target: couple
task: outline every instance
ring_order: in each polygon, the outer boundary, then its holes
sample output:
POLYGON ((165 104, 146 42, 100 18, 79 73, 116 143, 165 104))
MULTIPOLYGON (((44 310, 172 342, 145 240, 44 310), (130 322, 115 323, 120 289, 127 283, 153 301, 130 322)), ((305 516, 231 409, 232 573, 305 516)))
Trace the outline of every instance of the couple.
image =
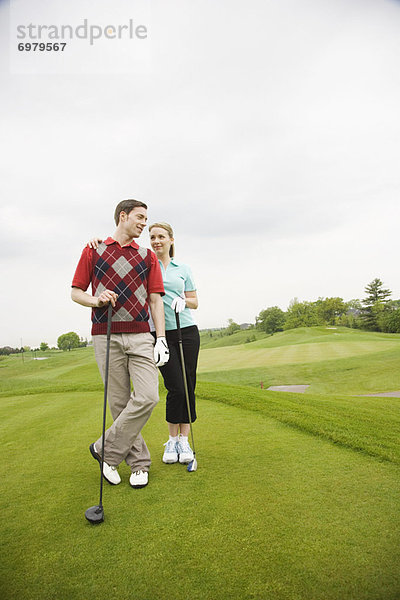
MULTIPOLYGON (((103 475, 108 482, 115 485, 121 482, 117 467, 124 459, 132 471, 129 481, 133 488, 142 488, 148 484, 148 473, 151 462, 149 452, 141 432, 158 400, 158 366, 161 371, 167 391, 166 419, 168 423, 169 437, 163 456, 164 463, 189 463, 194 457, 188 441, 189 421, 185 398, 176 327, 175 313, 180 313, 180 318, 192 421, 196 420, 195 403, 196 366, 199 349, 199 334, 189 309, 196 309, 198 304, 195 286, 189 267, 174 260, 174 241, 172 228, 167 223, 156 223, 149 228, 151 245, 154 251, 139 246, 134 240, 140 236, 147 223, 147 205, 136 200, 130 199, 118 203, 114 216, 116 227, 115 234, 102 242, 94 240, 83 251, 73 278, 71 296, 74 301, 92 309, 92 337, 97 363, 104 381, 106 354, 107 305, 111 303, 113 307, 109 364, 108 397, 113 423, 105 434, 103 475), (155 332, 151 335, 149 324, 149 309, 151 314, 155 332), (92 285, 92 295, 85 291, 92 285), (134 388, 131 392, 131 379, 134 388)), ((101 438, 90 445, 91 455, 101 463, 100 449, 102 444, 101 438)))

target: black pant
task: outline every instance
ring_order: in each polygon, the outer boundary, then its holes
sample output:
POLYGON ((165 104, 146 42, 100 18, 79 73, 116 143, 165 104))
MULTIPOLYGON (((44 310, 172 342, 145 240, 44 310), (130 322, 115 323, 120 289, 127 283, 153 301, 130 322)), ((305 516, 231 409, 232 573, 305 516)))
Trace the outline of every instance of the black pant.
MULTIPOLYGON (((170 353, 169 361, 160 370, 162 374, 167 391, 166 406, 166 418, 167 422, 175 424, 184 423, 189 423, 186 399, 185 394, 177 330, 166 331, 166 337, 170 353)), ((196 375, 197 363, 200 344, 200 338, 197 325, 181 328, 186 375, 188 388, 191 417, 192 423, 196 420, 195 397, 196 375)))

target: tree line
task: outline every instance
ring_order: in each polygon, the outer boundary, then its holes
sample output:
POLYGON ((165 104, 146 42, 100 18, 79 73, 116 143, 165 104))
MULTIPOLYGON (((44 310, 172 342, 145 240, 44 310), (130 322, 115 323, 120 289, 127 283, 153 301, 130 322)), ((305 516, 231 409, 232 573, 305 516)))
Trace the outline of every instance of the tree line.
POLYGON ((59 336, 57 342, 57 347, 50 348, 47 342, 41 342, 40 347, 36 348, 32 348, 29 346, 24 346, 20 348, 15 348, 8 346, 0 347, 0 356, 33 351, 34 352, 52 350, 57 350, 57 349, 65 351, 77 348, 86 347, 88 343, 86 339, 80 338, 76 332, 69 332, 59 336))
POLYGON ((366 297, 360 300, 354 299, 346 302, 341 297, 319 298, 315 301, 305 301, 301 302, 296 298, 291 301, 286 312, 275 306, 269 307, 261 311, 256 318, 256 329, 271 334, 279 331, 301 327, 324 326, 340 326, 392 333, 400 333, 400 300, 391 300, 392 291, 384 287, 383 282, 378 278, 376 278, 365 287, 366 297))

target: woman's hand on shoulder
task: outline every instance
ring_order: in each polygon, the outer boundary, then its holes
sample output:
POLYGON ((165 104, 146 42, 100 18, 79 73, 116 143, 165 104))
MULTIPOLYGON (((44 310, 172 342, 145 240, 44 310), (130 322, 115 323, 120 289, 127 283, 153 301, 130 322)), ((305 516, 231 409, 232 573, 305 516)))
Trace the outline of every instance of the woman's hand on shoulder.
POLYGON ((102 238, 96 237, 94 237, 87 243, 87 247, 94 249, 97 249, 100 243, 103 241, 102 238))

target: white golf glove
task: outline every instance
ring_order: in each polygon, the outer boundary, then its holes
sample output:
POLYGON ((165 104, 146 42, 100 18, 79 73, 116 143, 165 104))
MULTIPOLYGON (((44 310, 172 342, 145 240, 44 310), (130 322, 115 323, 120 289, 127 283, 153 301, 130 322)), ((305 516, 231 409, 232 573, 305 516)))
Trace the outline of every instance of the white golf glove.
POLYGON ((181 313, 186 307, 186 302, 185 298, 181 296, 176 296, 173 300, 171 304, 171 308, 176 312, 174 313, 181 313))
POLYGON ((168 362, 169 358, 169 351, 167 343, 165 337, 158 337, 155 344, 154 349, 154 358, 156 366, 159 367, 164 366, 168 362))

